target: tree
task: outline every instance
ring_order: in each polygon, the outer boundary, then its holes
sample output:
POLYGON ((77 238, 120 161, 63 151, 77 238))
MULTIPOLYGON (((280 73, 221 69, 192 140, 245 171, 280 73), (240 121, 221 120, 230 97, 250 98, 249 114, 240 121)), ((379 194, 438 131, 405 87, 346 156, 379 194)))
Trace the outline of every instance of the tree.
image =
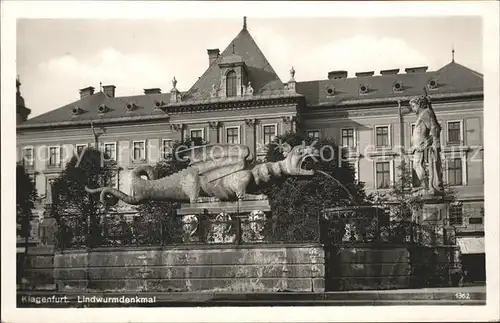
POLYGON ((65 247, 72 244, 81 245, 85 244, 90 247, 98 244, 102 241, 101 226, 101 219, 105 214, 109 213, 110 209, 101 203, 98 196, 93 196, 85 191, 85 186, 91 187, 108 186, 116 180, 117 164, 105 154, 94 148, 86 148, 83 152, 81 156, 73 156, 59 177, 57 177, 52 185, 52 213, 58 226, 59 232, 57 242, 60 247, 65 247))
MULTIPOLYGON (((137 238, 137 243, 153 244, 174 242, 179 236, 180 220, 176 215, 176 210, 180 207, 179 203, 167 201, 149 201, 138 206, 137 209, 139 217, 135 218, 133 224, 139 234, 137 238)), ((174 142, 166 159, 159 162, 154 166, 154 172, 157 178, 162 178, 178 172, 188 167, 189 163, 187 159, 179 159, 176 152, 182 152, 182 150, 188 147, 204 145, 208 143, 198 138, 187 138, 183 141, 178 141, 174 142)))
MULTIPOLYGON (((16 219, 18 230, 18 235, 24 238, 25 246, 23 257, 21 261, 22 266, 18 269, 25 269, 28 251, 28 245, 30 233, 30 222, 32 215, 32 211, 35 207, 34 204, 37 197, 37 191, 34 183, 30 176, 26 172, 24 166, 19 162, 16 167, 16 219)), ((22 271, 18 274, 18 278, 22 278, 22 271)))
POLYGON ((275 225, 275 234, 282 240, 313 240, 319 237, 318 227, 319 215, 324 209, 339 206, 368 203, 369 199, 364 190, 364 183, 355 180, 354 169, 350 164, 340 158, 338 147, 333 139, 314 140, 297 133, 290 132, 276 137, 276 139, 267 146, 266 162, 274 162, 284 159, 282 150, 284 142, 291 147, 302 144, 309 145, 313 144, 316 148, 320 149, 320 156, 315 163, 311 158, 306 160, 305 167, 317 170, 313 176, 303 177, 289 177, 279 178, 270 183, 269 187, 264 192, 268 195, 275 225), (337 180, 354 196, 355 201, 350 200, 349 193, 333 179, 337 180))

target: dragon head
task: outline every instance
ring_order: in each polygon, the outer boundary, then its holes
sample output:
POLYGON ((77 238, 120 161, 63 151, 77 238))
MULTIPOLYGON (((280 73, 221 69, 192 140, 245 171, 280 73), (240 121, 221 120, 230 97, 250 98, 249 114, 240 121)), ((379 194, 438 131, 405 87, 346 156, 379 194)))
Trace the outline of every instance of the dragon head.
POLYGON ((319 150, 311 146, 297 145, 289 150, 288 152, 283 152, 285 159, 281 161, 284 171, 289 175, 315 175, 313 170, 303 168, 305 159, 309 157, 315 159, 315 157, 319 156, 319 150))

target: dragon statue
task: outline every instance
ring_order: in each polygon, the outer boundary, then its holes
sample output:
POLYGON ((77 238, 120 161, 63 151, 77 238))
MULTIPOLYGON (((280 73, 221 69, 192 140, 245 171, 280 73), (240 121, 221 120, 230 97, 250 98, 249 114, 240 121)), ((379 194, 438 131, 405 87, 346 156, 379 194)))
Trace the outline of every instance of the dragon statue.
POLYGON ((129 195, 117 189, 109 187, 91 188, 85 187, 86 191, 92 194, 100 193, 100 199, 103 204, 107 204, 107 196, 114 197, 114 201, 122 200, 128 204, 137 205, 150 200, 185 202, 195 203, 199 197, 213 197, 223 200, 232 200, 241 199, 247 194, 257 194, 260 188, 273 177, 286 176, 309 176, 314 174, 313 170, 303 168, 305 158, 318 156, 318 150, 310 146, 298 145, 284 152, 285 159, 277 162, 270 162, 258 164, 252 167, 254 159, 248 146, 231 144, 217 144, 189 148, 182 158, 189 157, 189 166, 185 169, 166 177, 156 178, 152 166, 140 166, 131 171, 131 184, 133 195, 129 195), (147 179, 141 178, 146 175, 147 179), (187 153, 191 154, 187 157, 187 153))

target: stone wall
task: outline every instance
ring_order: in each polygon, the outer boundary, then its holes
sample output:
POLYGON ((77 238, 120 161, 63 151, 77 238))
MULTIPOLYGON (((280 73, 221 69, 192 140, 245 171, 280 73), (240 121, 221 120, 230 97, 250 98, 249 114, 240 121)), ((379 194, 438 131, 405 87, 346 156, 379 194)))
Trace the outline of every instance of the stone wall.
MULTIPOLYGON (((54 251, 52 247, 30 247, 28 250, 28 255, 26 272, 24 273, 24 277, 26 280, 26 284, 22 288, 36 289, 45 288, 48 286, 53 286, 54 282, 54 251)), ((22 253, 17 253, 17 262, 18 275, 20 274, 21 266, 21 262, 24 261, 24 257, 22 253)))
POLYGON ((451 266, 449 255, 453 248, 445 247, 426 247, 387 245, 365 245, 327 248, 325 252, 326 264, 326 290, 365 290, 414 288, 436 286, 448 286, 450 282, 449 273, 451 266))
POLYGON ((68 288, 113 291, 215 291, 228 292, 243 291, 247 292, 258 291, 262 292, 281 291, 325 291, 324 281, 325 271, 323 246, 316 244, 286 245, 268 245, 224 246, 211 246, 199 245, 168 247, 150 247, 102 248, 90 250, 74 250, 57 252, 55 256, 55 279, 58 286, 68 288))

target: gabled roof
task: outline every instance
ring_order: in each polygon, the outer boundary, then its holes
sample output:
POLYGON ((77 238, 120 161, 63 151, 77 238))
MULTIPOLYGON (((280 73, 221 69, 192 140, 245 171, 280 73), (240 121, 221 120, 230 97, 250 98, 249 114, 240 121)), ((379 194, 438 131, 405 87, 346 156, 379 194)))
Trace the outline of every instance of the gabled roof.
POLYGON ((242 61, 246 64, 248 73, 248 78, 254 90, 254 94, 261 94, 269 91, 284 90, 284 85, 264 55, 247 29, 244 27, 217 59, 213 62, 205 72, 186 93, 185 100, 202 100, 210 98, 213 83, 218 86, 220 83, 221 72, 218 64, 223 61, 229 60, 233 57, 241 57, 242 61))
POLYGON ((453 61, 436 71, 408 73, 401 74, 368 76, 339 79, 306 81, 307 82, 297 82, 296 87, 296 91, 306 97, 307 104, 313 106, 340 104, 346 101, 355 100, 374 99, 421 95, 423 94, 423 89, 426 88, 429 94, 442 94, 466 92, 479 91, 483 91, 483 75, 467 68, 453 61), (436 89, 428 89, 428 84, 430 80, 434 80, 438 83, 436 89), (402 83, 403 91, 394 91, 394 84, 398 82, 402 83), (368 93, 360 93, 360 88, 363 84, 369 88, 368 93), (328 95, 327 88, 334 88, 334 95, 328 95))

